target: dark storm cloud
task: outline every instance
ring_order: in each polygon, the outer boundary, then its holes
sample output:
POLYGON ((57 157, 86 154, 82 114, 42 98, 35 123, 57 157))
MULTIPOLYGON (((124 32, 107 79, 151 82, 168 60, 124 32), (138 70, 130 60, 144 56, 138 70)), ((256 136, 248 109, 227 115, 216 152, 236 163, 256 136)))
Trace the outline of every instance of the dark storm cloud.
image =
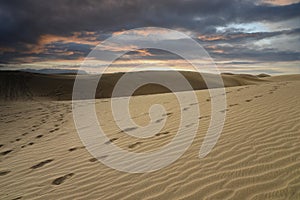
POLYGON ((300 3, 283 6, 255 5, 255 1, 223 0, 192 1, 177 1, 165 0, 161 1, 119 0, 107 0, 103 1, 95 0, 54 0, 50 1, 24 0, 20 1, 11 0, 0 2, 0 20, 1 24, 0 31, 0 45, 9 45, 20 42, 31 43, 35 43, 41 34, 51 34, 68 36, 70 33, 80 31, 98 31, 103 33, 142 26, 160 26, 172 28, 181 28, 194 29, 203 32, 213 31, 215 26, 238 22, 248 22, 260 20, 273 21, 278 21, 288 19, 299 16, 300 3))
MULTIPOLYGON (((44 44, 41 40, 41 36, 46 35, 51 35, 65 37, 69 37, 76 32, 80 32, 76 39, 85 39, 94 36, 94 40, 102 40, 109 36, 112 32, 144 26, 160 26, 170 28, 182 29, 199 33, 200 35, 207 34, 217 34, 216 30, 216 26, 224 26, 234 23, 243 23, 259 21, 270 22, 277 22, 295 18, 300 16, 300 3, 282 6, 269 5, 265 4, 257 4, 257 2, 248 0, 243 1, 237 0, 180 0, 176 1, 172 0, 149 1, 135 0, 57 0, 48 1, 28 0, 18 1, 14 0, 0 1, 0 47, 3 52, 0 57, 2 63, 7 63, 16 58, 19 60, 23 57, 35 57, 39 56, 42 60, 47 58, 72 59, 76 59, 87 54, 93 44, 83 44, 77 45, 69 41, 65 42, 53 41, 48 44, 44 44), (36 46, 40 47, 39 52, 36 51, 36 46)), ((229 33, 224 35, 223 41, 232 42, 241 42, 246 39, 260 39, 266 37, 271 37, 282 34, 292 34, 285 32, 274 32, 272 33, 229 33)), ((238 56, 242 56, 241 52, 235 52, 238 56)), ((296 56, 283 54, 283 56, 294 57, 296 56)), ((244 53, 243 55, 252 56, 250 54, 244 53)))

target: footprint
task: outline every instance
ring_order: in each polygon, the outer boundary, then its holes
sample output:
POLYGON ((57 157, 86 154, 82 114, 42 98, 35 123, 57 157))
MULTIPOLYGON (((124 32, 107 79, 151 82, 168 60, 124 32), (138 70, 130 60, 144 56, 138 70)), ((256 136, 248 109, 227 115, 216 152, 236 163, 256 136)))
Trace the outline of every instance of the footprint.
POLYGON ((102 160, 100 159, 104 159, 108 157, 108 155, 103 155, 105 156, 101 156, 97 159, 98 158, 92 158, 88 160, 91 162, 95 162, 99 159, 102 160))
POLYGON ((34 144, 35 143, 31 142, 27 144, 30 145, 30 146, 34 144))
POLYGON ((182 110, 185 111, 189 109, 190 109, 190 107, 186 107, 182 110))
POLYGON ((82 149, 86 147, 83 146, 81 147, 73 147, 68 150, 69 151, 71 152, 77 150, 78 149, 82 149))
POLYGON ((47 164, 53 161, 53 159, 48 159, 46 160, 41 162, 31 167, 31 169, 36 169, 42 167, 47 164))
POLYGON ((166 113, 161 116, 169 116, 173 114, 170 112, 168 113, 166 113))
POLYGON ((108 141, 104 143, 106 144, 109 144, 117 140, 118 139, 120 138, 113 138, 108 141))
POLYGON ((220 112, 225 113, 227 111, 229 111, 229 109, 223 109, 225 110, 221 110, 220 112))
POLYGON ((3 156, 8 154, 13 151, 11 150, 6 150, 8 151, 1 152, 0 155, 4 155, 3 156))
POLYGON ((125 129, 120 131, 119 133, 132 131, 138 128, 136 127, 131 127, 129 128, 125 128, 125 129))
POLYGON ((136 143, 129 145, 128 148, 134 148, 139 145, 143 143, 141 142, 136 142, 136 143))
POLYGON ((91 162, 95 162, 99 159, 96 158, 92 158, 88 160, 91 162))
POLYGON ((164 120, 164 118, 160 119, 159 119, 154 122, 157 123, 158 123, 164 120))
POLYGON ((190 124, 189 124, 185 126, 186 128, 190 127, 196 123, 192 123, 190 124))
POLYGON ((3 144, 0 144, 0 148, 4 146, 3 144))
POLYGON ((70 178, 74 175, 74 173, 70 173, 66 175, 65 175, 55 179, 54 181, 53 179, 52 185, 60 185, 61 184, 66 180, 70 178))
POLYGON ((18 197, 17 197, 11 200, 19 200, 23 198, 24 197, 20 196, 18 197))
POLYGON ((59 128, 56 128, 49 131, 51 133, 59 130, 59 128))
POLYGON ((20 141, 22 139, 18 138, 14 141, 20 141))
POLYGON ((254 96, 254 98, 258 98, 264 96, 262 95, 256 95, 258 96, 254 96))
POLYGON ((230 104, 229 107, 231 107, 239 105, 240 104, 230 104))
POLYGON ((163 132, 155 134, 155 136, 157 136, 166 135, 170 133, 169 131, 164 131, 166 132, 163 132))
POLYGON ((211 116, 200 116, 199 119, 209 118, 211 116))
POLYGON ((251 102, 253 100, 251 99, 249 99, 244 101, 248 102, 251 102))
POLYGON ((43 137, 43 135, 39 135, 34 138, 39 138, 43 137))
POLYGON ((192 103, 188 105, 190 105, 191 106, 199 104, 197 103, 192 103))
POLYGON ((5 171, 0 171, 0 176, 2 176, 6 175, 12 171, 7 171, 9 170, 5 171))

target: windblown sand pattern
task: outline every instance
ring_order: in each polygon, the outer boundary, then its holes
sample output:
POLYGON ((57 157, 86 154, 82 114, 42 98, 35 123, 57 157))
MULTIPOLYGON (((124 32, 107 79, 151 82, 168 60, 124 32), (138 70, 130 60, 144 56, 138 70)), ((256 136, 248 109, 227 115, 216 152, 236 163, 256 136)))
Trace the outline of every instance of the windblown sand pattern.
MULTIPOLYGON (((137 152, 147 152, 154 151, 168 143, 176 135, 181 112, 199 105, 201 112, 199 119, 199 130, 193 143, 183 156, 171 165, 156 172, 140 174, 133 174, 117 171, 106 166, 90 155, 81 142, 74 126, 70 101, 54 101, 50 99, 23 101, 3 101, 0 105, 1 110, 0 157, 1 162, 0 171, 1 180, 0 185, 0 193, 1 199, 238 199, 300 199, 300 81, 300 76, 263 77, 258 81, 252 78, 235 75, 226 76, 236 76, 238 80, 254 84, 226 88, 227 94, 227 115, 224 130, 215 147, 205 158, 199 159, 198 154, 210 120, 210 97, 206 90, 197 91, 198 101, 180 109, 174 94, 163 94, 136 96, 131 99, 130 110, 133 118, 138 125, 146 125, 149 121, 148 109, 154 102, 164 105, 167 112, 163 117, 167 118, 166 124, 162 131, 147 139, 141 139, 130 137, 123 132, 138 128, 130 126, 128 130, 120 130, 116 125, 112 117, 110 106, 110 99, 96 99, 96 108, 100 123, 110 139, 107 143, 113 143, 126 150, 137 152)), ((110 155, 102 155, 101 159, 109 159, 110 155)))

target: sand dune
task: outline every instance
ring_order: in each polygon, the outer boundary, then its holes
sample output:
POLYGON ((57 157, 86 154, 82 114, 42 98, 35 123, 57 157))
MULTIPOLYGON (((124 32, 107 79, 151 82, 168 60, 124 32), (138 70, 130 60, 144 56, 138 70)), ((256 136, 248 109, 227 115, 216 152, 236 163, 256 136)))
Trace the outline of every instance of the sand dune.
MULTIPOLYGON (((198 153, 210 121, 210 98, 206 89, 197 91, 198 102, 186 106, 187 110, 199 105, 201 112, 197 135, 190 148, 176 162, 165 168, 151 173, 133 174, 117 171, 106 166, 91 156, 81 142, 75 130, 70 101, 52 101, 57 97, 68 98, 63 94, 59 95, 52 92, 62 93, 69 90, 72 84, 73 76, 53 76, 30 74, 21 74, 25 79, 12 79, 6 77, 5 82, 10 84, 16 80, 21 81, 8 86, 13 91, 22 91, 22 93, 6 93, 6 97, 27 97, 34 100, 18 101, 5 101, 0 103, 1 110, 0 157, 1 162, 0 171, 1 180, 0 185, 0 193, 1 199, 238 199, 300 199, 300 106, 299 97, 300 83, 299 75, 260 78, 248 75, 223 75, 225 84, 229 86, 239 86, 226 88, 227 102, 227 115, 224 130, 215 147, 205 158, 199 159, 198 153), (41 101, 42 94, 49 95, 41 101), (44 91, 50 84, 52 89, 44 91), (40 87, 33 88, 38 82, 40 87), (27 87, 20 87, 25 82, 27 87)), ((136 152, 147 152, 156 150, 171 141, 176 132, 180 118, 180 108, 174 94, 169 93, 132 97, 130 106, 133 118, 138 125, 146 125, 149 121, 148 110, 153 103, 163 104, 167 112, 167 122, 162 131, 147 139, 142 139, 131 137, 125 134, 117 127, 112 118, 110 103, 112 99, 106 98, 96 100, 96 108, 98 117, 111 142, 126 150, 136 152)), ((102 159, 109 159, 110 155, 102 155, 102 159)))
MULTIPOLYGON (((76 76, 71 74, 41 74, 17 71, 0 71, 0 99, 9 100, 40 99, 38 100, 72 100, 72 92, 74 81, 76 76)), ((225 86, 228 87, 257 84, 272 81, 273 78, 242 74, 238 75, 230 74, 223 74, 222 76, 225 86)), ((98 98, 107 98, 111 97, 114 86, 124 73, 114 73, 112 74, 104 74, 99 82, 95 97, 98 98)), ((198 73, 186 71, 179 72, 182 73, 190 83, 193 89, 195 90, 208 89, 202 77, 198 73)), ((150 71, 152 72, 143 71, 141 72, 132 72, 136 78, 126 84, 134 84, 135 80, 141 78, 145 78, 145 74, 151 73, 151 76, 158 76, 165 80, 174 80, 174 72, 168 71, 150 71)), ((167 88, 154 84, 148 84, 138 89, 134 94, 135 95, 155 94, 160 93, 166 93, 170 92, 167 88)), ((95 81, 98 76, 94 75, 80 75, 80 78, 89 81, 95 81)), ((213 83, 216 75, 210 74, 205 74, 209 81, 213 83)), ((219 87, 218 83, 215 87, 219 87)), ((297 79, 299 76, 295 75, 297 79)))

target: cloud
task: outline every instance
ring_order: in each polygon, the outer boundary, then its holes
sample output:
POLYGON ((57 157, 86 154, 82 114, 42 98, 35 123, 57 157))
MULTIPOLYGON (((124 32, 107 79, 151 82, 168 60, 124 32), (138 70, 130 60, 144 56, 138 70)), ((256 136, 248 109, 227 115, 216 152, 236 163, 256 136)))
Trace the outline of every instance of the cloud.
POLYGON ((111 32, 143 26, 160 26, 172 28, 179 28, 192 29, 204 33, 215 31, 215 26, 239 22, 239 23, 259 20, 272 21, 279 21, 299 17, 300 3, 282 6, 258 5, 254 1, 222 0, 213 0, 197 1, 195 0, 183 1, 164 0, 160 1, 120 0, 75 0, 71 1, 65 0, 54 0, 41 3, 34 0, 27 0, 19 1, 12 0, 0 2, 0 13, 1 25, 0 32, 0 46, 16 44, 18 42, 36 44, 42 35, 55 35, 67 37, 73 33, 82 31, 111 32))
POLYGON ((253 32, 249 33, 241 32, 228 32, 212 34, 205 34, 207 35, 201 34, 197 38, 202 42, 230 42, 230 43, 234 42, 238 42, 251 39, 252 40, 260 40, 265 38, 269 38, 277 36, 286 35, 299 35, 300 33, 300 28, 296 28, 296 29, 289 30, 285 30, 270 32, 253 32))
MULTIPOLYGON (((300 19, 300 2, 295 0, 278 0, 274 1, 264 0, 246 0, 242 1, 238 0, 175 0, 147 1, 133 0, 56 0, 40 2, 35 0, 20 0, 0 1, 0 63, 22 63, 55 60, 79 60, 86 56, 93 47, 103 40, 110 36, 119 34, 128 29, 146 26, 157 26, 175 29, 185 32, 198 39, 200 43, 204 45, 212 56, 217 59, 248 59, 260 61, 291 61, 299 60, 299 53, 291 50, 286 44, 283 52, 278 45, 275 50, 250 46, 253 42, 271 38, 275 41, 277 37, 299 35, 300 25, 296 19, 300 19), (271 30, 266 31, 258 29, 253 32, 240 28, 239 24, 257 24, 256 21, 271 30), (290 20, 289 28, 281 30, 272 27, 272 23, 278 27, 290 20), (224 31, 220 32, 218 27, 225 27, 224 31)), ((178 57, 166 52, 150 49, 142 49, 129 54, 129 58, 153 60, 157 59, 166 60, 176 60, 178 57)), ((105 58, 104 50, 121 51, 121 47, 111 45, 109 50, 104 48, 102 52, 105 58)), ((141 31, 134 34, 146 36, 152 35, 149 31, 141 31)), ((183 42, 179 38, 177 43, 183 42)), ((168 45, 168 39, 164 42, 168 45)))
POLYGON ((299 0, 262 0, 261 3, 271 4, 276 5, 287 5, 295 3, 299 3, 299 0))

